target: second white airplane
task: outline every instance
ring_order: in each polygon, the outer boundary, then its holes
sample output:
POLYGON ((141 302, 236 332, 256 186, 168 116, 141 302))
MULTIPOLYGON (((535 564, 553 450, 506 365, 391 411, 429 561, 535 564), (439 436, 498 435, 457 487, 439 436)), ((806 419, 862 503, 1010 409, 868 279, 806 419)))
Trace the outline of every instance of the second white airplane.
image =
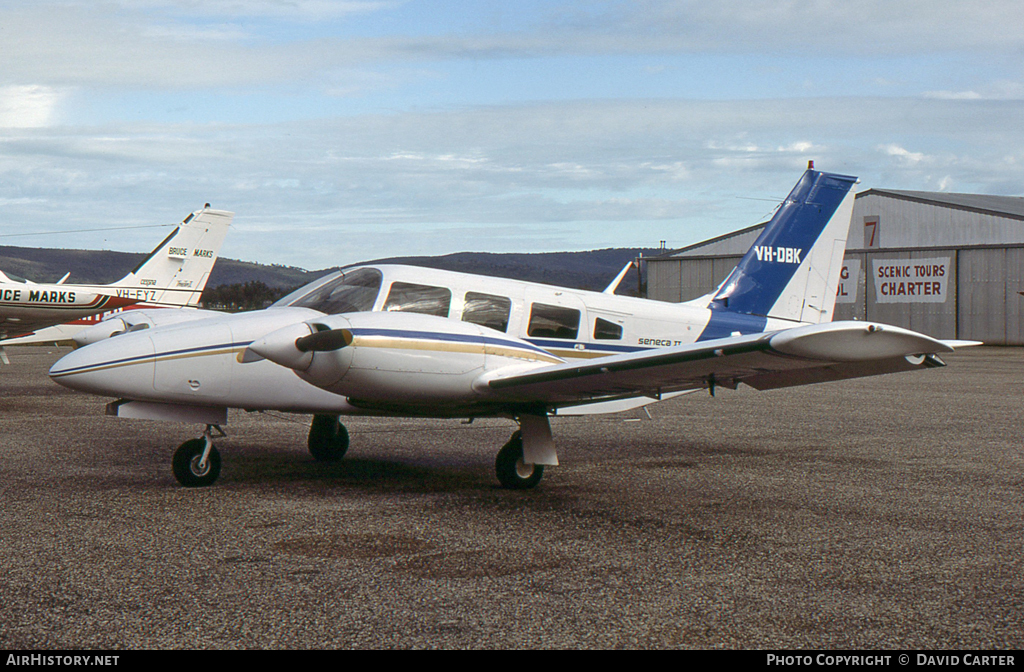
POLYGON ((208 425, 202 437, 182 443, 172 460, 175 477, 186 487, 212 484, 222 464, 211 435, 227 420, 227 407, 314 414, 307 447, 317 460, 340 460, 350 443, 339 415, 515 418, 520 428, 498 453, 495 466, 499 481, 507 488, 531 488, 539 482, 545 467, 558 464, 548 418, 552 415, 615 412, 690 391, 747 385, 760 390, 942 366, 937 354, 951 351, 953 344, 897 327, 870 322, 831 322, 853 204, 854 177, 807 170, 744 258, 714 293, 678 304, 481 276, 396 265, 349 267, 305 286, 265 310, 162 325, 159 314, 145 317, 147 328, 93 343, 61 358, 50 370, 51 379, 73 389, 120 398, 108 406, 108 413, 125 417, 189 421, 208 425))
MULTIPOLYGON (((58 341, 72 339, 82 330, 128 308, 153 307, 177 308, 197 306, 235 213, 207 208, 190 213, 133 271, 119 281, 104 285, 88 284, 38 283, 0 273, 0 356, 3 346, 58 341)), ((108 320, 104 327, 114 331, 127 329, 124 321, 108 320)))

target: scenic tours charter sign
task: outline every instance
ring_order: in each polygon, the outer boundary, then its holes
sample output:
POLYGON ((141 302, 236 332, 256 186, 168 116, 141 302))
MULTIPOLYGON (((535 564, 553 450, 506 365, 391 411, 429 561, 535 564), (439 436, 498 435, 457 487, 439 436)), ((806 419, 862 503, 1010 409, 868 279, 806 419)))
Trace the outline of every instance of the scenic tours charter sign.
MULTIPOLYGON (((872 274, 874 281, 876 303, 942 303, 946 300, 950 271, 950 257, 926 259, 872 259, 872 274)), ((861 269, 861 259, 852 258, 844 261, 837 290, 836 304, 856 303, 861 269)))
POLYGON ((950 266, 950 257, 926 259, 874 259, 872 264, 875 289, 875 303, 942 303, 946 300, 950 266))

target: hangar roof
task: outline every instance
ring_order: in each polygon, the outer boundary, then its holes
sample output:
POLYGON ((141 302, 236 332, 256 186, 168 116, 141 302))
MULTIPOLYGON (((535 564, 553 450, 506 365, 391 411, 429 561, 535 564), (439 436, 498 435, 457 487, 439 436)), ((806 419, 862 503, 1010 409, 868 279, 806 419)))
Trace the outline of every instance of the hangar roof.
POLYGON ((857 199, 871 195, 877 195, 912 201, 962 209, 1024 220, 1024 197, 994 196, 988 195, 879 189, 870 189, 856 195, 857 199))
POLYGON ((719 252, 718 247, 724 247, 724 252, 728 253, 733 248, 747 250, 768 222, 763 222, 758 224, 702 241, 682 248, 676 249, 654 257, 647 257, 647 259, 667 258, 679 256, 685 256, 691 253, 704 254, 714 254, 719 252))
MULTIPOLYGON (((956 193, 877 189, 870 189, 855 195, 858 200, 870 196, 901 200, 995 216, 1008 219, 1024 221, 1024 197, 1014 197, 956 193)), ((647 257, 654 260, 678 257, 728 255, 742 254, 755 240, 767 222, 731 232, 656 256, 647 257)))

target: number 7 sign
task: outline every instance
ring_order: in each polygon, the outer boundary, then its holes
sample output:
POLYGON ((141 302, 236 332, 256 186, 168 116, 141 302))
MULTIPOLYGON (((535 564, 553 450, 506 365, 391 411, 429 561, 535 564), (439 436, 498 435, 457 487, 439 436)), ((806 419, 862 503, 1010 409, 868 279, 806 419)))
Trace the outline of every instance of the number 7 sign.
POLYGON ((864 218, 865 233, 864 244, 865 248, 875 248, 879 247, 879 218, 875 216, 864 218))

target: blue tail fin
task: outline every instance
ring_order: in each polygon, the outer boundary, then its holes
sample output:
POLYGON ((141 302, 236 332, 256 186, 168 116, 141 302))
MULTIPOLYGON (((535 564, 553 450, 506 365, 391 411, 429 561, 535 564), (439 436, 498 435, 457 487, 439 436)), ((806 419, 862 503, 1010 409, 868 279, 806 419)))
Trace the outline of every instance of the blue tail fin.
POLYGON ((855 177, 820 172, 809 169, 804 174, 750 249, 714 295, 708 307, 713 310, 815 323, 831 321, 853 205, 855 177))

